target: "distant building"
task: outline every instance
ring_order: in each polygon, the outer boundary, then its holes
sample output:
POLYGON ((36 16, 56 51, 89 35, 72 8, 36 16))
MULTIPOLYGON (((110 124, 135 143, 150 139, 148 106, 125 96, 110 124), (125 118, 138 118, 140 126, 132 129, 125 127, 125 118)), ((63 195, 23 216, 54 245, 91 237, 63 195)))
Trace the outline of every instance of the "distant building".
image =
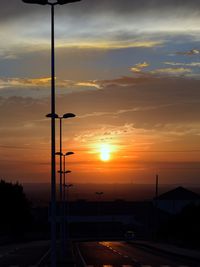
POLYGON ((175 214, 181 212, 182 209, 188 205, 191 204, 199 205, 200 203, 200 195, 189 190, 185 188, 181 187, 177 187, 177 188, 160 195, 157 200, 157 204, 156 204, 156 200, 154 198, 154 202, 157 206, 158 208, 171 214, 175 214))
MULTIPOLYGON (((68 204, 69 205, 66 211, 65 221, 69 223, 71 231, 71 235, 75 237, 85 236, 87 237, 97 237, 101 232, 101 236, 123 238, 125 232, 129 230, 134 231, 137 235, 137 239, 145 236, 150 235, 150 229, 152 228, 153 220, 153 216, 155 207, 151 201, 138 202, 127 201, 120 199, 113 201, 89 201, 81 199, 82 200, 73 201, 69 203, 66 203, 66 208, 68 204)), ((59 223, 59 203, 58 203, 57 213, 57 220, 59 223)))

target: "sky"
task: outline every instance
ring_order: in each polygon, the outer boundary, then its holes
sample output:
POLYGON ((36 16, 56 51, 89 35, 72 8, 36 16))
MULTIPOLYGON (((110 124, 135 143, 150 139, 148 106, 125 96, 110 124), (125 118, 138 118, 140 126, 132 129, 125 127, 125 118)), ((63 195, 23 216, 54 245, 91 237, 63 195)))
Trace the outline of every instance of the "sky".
MULTIPOLYGON (((68 178, 69 182, 82 183, 153 183, 158 173, 162 183, 185 184, 199 184, 200 169, 200 3, 196 0, 171 0, 167 1, 153 0, 83 0, 80 2, 56 7, 55 14, 56 60, 56 112, 60 115, 69 112, 76 113, 76 118, 63 120, 63 152, 74 151, 75 155, 67 157, 67 168, 72 171, 68 178)), ((9 181, 30 182, 50 182, 50 120, 44 116, 50 112, 50 10, 48 6, 26 4, 19 0, 8 0, 1 3, 0 16, 0 162, 0 177, 9 181)), ((59 135, 57 123, 57 145, 59 135)))

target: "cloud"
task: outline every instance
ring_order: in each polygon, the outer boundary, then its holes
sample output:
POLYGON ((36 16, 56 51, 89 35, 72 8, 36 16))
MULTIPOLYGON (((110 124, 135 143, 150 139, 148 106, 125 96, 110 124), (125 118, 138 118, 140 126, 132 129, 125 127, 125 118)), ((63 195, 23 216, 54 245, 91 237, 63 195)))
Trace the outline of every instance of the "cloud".
MULTIPOLYGON (((199 3, 193 0, 188 3, 185 1, 181 1, 175 5, 172 0, 165 3, 161 3, 157 0, 152 1, 144 0, 139 2, 127 0, 121 4, 120 0, 112 1, 85 0, 84 2, 68 5, 58 6, 56 10, 56 37, 58 46, 66 48, 70 47, 86 49, 90 48, 101 49, 121 49, 133 47, 144 47, 148 48, 157 47, 165 44, 167 34, 173 34, 182 33, 189 36, 191 31, 194 36, 198 36, 199 14, 199 3), (162 33, 166 36, 163 38, 159 38, 162 33), (151 38, 145 37, 152 34, 151 38), (187 20, 184 18, 187 13, 187 20), (156 38, 155 34, 159 35, 156 38)), ((17 56, 15 52, 22 46, 29 48, 36 49, 36 47, 45 47, 47 50, 49 43, 49 8, 36 5, 27 5, 17 0, 13 0, 9 3, 10 0, 2 4, 0 12, 1 28, 1 47, 5 50, 11 49, 10 56, 17 56)))
POLYGON ((133 77, 123 77, 118 79, 101 81, 96 82, 101 86, 101 90, 86 91, 73 93, 67 96, 58 97, 58 106, 64 106, 66 101, 68 108, 74 110, 83 123, 89 124, 93 125, 97 123, 103 124, 107 121, 111 122, 115 124, 119 124, 123 121, 127 121, 129 123, 134 123, 135 126, 148 127, 148 125, 152 127, 159 124, 161 125, 172 122, 175 123, 182 121, 187 123, 190 122, 198 121, 199 105, 199 101, 200 95, 199 91, 200 81, 184 78, 156 77, 153 75, 145 77, 141 77, 137 78, 133 77))
POLYGON ((99 128, 93 129, 93 131, 89 130, 84 131, 84 132, 77 136, 76 136, 75 140, 83 142, 88 142, 90 139, 90 141, 92 145, 93 141, 98 142, 96 141, 103 142, 110 141, 118 136, 124 135, 128 135, 134 132, 134 125, 130 123, 131 124, 126 123, 128 124, 120 125, 122 126, 107 125, 103 127, 99 128))
POLYGON ((38 86, 42 87, 46 87, 50 85, 51 78, 47 77, 45 77, 43 78, 28 79, 24 78, 1 78, 0 81, 0 88, 13 87, 27 87, 25 88, 32 87, 38 87, 38 86))
POLYGON ((189 55, 187 56, 199 55, 200 54, 200 50, 198 49, 192 49, 192 50, 180 52, 176 52, 177 55, 189 55))
MULTIPOLYGON (((20 88, 24 88, 28 90, 30 88, 39 88, 37 89, 45 88, 49 88, 51 84, 51 78, 49 77, 43 77, 41 78, 0 78, 0 89, 11 88, 15 88, 16 90, 20 88)), ((56 79, 56 83, 57 87, 62 88, 74 87, 77 89, 78 87, 95 88, 100 89, 100 86, 99 86, 97 81, 76 81, 68 80, 56 79)))
POLYGON ((139 63, 137 64, 133 67, 131 67, 131 71, 135 72, 137 72, 135 73, 140 72, 145 68, 149 66, 150 66, 150 64, 146 62, 142 62, 144 63, 139 63))
POLYGON ((179 62, 164 62, 164 64, 174 66, 181 66, 196 67, 200 67, 200 62, 193 62, 189 63, 179 62))
POLYGON ((162 69, 157 69, 150 72, 153 74, 157 74, 177 76, 187 74, 192 72, 192 70, 188 68, 160 68, 162 69))
POLYGON ((127 76, 123 76, 119 78, 107 80, 97 80, 96 83, 102 88, 107 88, 111 87, 111 88, 115 86, 126 87, 142 83, 144 84, 150 82, 155 79, 155 80, 160 77, 155 77, 152 75, 148 73, 142 73, 142 75, 137 75, 137 73, 133 76, 135 77, 127 76))
POLYGON ((76 82, 75 84, 76 86, 87 87, 93 87, 99 89, 101 88, 97 81, 84 81, 86 82, 83 81, 81 82, 76 82))
POLYGON ((58 47, 61 48, 69 48, 87 49, 85 50, 90 49, 111 50, 116 49, 137 48, 152 48, 158 46, 160 46, 164 44, 164 41, 162 40, 148 40, 134 41, 134 39, 132 40, 123 40, 125 41, 120 40, 116 42, 116 41, 109 40, 105 41, 97 40, 92 40, 87 42, 83 40, 79 39, 78 42, 67 42, 67 45, 66 42, 58 44, 58 47))

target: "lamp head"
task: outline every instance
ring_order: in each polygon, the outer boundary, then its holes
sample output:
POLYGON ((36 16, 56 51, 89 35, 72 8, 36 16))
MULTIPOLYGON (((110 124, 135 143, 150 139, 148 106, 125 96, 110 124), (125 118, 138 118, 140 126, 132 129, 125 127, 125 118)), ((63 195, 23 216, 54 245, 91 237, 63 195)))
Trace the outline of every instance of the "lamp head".
POLYGON ((56 2, 60 5, 64 5, 65 4, 77 2, 82 1, 80 0, 59 0, 56 2))
POLYGON ((73 152, 69 152, 65 153, 65 156, 73 155, 75 153, 73 152))
POLYGON ((102 193, 104 192, 95 192, 95 194, 100 195, 104 194, 102 193))
POLYGON ((59 152, 56 152, 55 155, 63 156, 63 153, 59 152))
POLYGON ((24 3, 33 4, 46 5, 48 4, 48 0, 22 0, 24 3))
POLYGON ((63 115, 63 118, 72 118, 76 117, 76 115, 72 113, 67 113, 63 115))
POLYGON ((56 118, 60 117, 56 114, 54 114, 50 113, 45 116, 48 118, 56 118))
POLYGON ((74 185, 72 184, 65 184, 65 187, 68 188, 72 187, 74 185))

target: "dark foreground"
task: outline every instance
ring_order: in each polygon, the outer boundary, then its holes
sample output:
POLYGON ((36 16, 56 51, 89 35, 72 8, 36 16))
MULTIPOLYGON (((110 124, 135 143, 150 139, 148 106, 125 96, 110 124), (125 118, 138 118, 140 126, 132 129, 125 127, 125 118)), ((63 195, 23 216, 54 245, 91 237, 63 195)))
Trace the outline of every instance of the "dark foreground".
POLYGON ((118 267, 132 267, 161 267, 171 267, 169 266, 178 267, 199 267, 200 265, 197 261, 191 260, 187 260, 177 256, 173 256, 168 254, 148 249, 144 249, 137 247, 132 244, 129 244, 125 242, 87 242, 83 243, 79 243, 78 246, 79 252, 81 256, 83 264, 82 266, 99 267, 111 267, 109 266, 118 267))
MULTIPOLYGON (((162 252, 152 248, 147 248, 139 246, 136 244, 119 241, 103 241, 99 242, 78 242, 73 245, 74 249, 73 260, 70 255, 66 255, 66 261, 61 264, 61 261, 56 265, 59 267, 124 267, 195 267, 200 267, 200 261, 183 257, 166 252, 162 252)), ((49 241, 42 241, 40 242, 33 242, 28 244, 18 245, 14 245, 0 248, 0 267, 48 267, 50 266, 50 256, 49 241)))
POLYGON ((29 267, 35 267, 42 266, 43 259, 48 255, 50 251, 49 248, 49 242, 47 241, 40 241, 38 242, 33 242, 25 244, 19 244, 0 247, 0 267, 29 267))

